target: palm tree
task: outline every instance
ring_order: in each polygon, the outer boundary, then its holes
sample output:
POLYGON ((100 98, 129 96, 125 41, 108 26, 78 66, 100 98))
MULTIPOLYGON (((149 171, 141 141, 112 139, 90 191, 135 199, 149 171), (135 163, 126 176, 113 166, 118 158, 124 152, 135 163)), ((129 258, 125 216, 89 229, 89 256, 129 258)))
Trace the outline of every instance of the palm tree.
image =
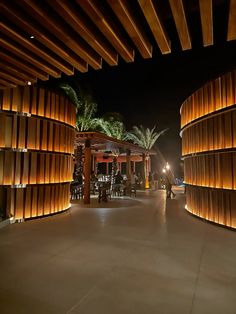
POLYGON ((115 117, 111 116, 107 117, 109 118, 100 118, 98 121, 99 128, 100 128, 102 132, 106 134, 106 135, 120 140, 124 140, 126 136, 126 132, 125 127, 123 122, 115 119, 115 117))
POLYGON ((82 101, 79 98, 77 94, 73 88, 68 84, 64 83, 65 84, 61 84, 60 87, 68 97, 72 103, 74 103, 76 106, 77 111, 82 105, 82 101))
POLYGON ((81 132, 86 131, 91 131, 95 130, 98 126, 98 119, 94 117, 97 111, 97 104, 93 102, 90 96, 86 96, 81 91, 81 95, 77 94, 76 92, 70 85, 66 84, 61 84, 60 87, 74 104, 76 105, 76 126, 77 130, 81 132))
POLYGON ((140 126, 134 126, 132 131, 128 132, 127 131, 126 138, 128 140, 130 140, 141 147, 146 148, 144 149, 150 150, 154 145, 159 137, 167 131, 169 129, 165 129, 159 132, 156 132, 156 126, 155 126, 151 129, 147 128, 145 129, 142 125, 140 126))
POLYGON ((77 113, 77 117, 76 126, 77 130, 81 132, 86 131, 92 131, 96 130, 99 124, 98 121, 100 119, 96 118, 95 119, 95 114, 97 111, 97 104, 92 102, 85 101, 81 109, 82 110, 77 113))
MULTIPOLYGON (((128 132, 127 131, 126 140, 130 140, 141 147, 142 147, 148 150, 152 149, 158 138, 168 130, 166 129, 165 129, 159 132, 156 132, 156 126, 155 126, 151 129, 147 128, 145 129, 142 125, 138 127, 134 126, 132 131, 128 132)), ((150 157, 148 153, 145 156, 145 161, 143 171, 143 175, 145 179, 145 188, 149 188, 149 182, 148 175, 150 171, 151 166, 150 161, 150 157)))

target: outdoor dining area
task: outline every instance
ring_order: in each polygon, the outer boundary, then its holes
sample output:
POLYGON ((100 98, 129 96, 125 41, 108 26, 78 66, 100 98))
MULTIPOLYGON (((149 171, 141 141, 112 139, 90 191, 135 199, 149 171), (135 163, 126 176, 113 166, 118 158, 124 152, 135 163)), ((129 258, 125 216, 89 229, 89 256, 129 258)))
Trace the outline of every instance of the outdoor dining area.
POLYGON ((71 200, 83 200, 85 204, 89 204, 91 195, 97 198, 98 202, 102 201, 107 202, 113 197, 132 196, 136 196, 137 189, 143 189, 148 188, 148 175, 151 170, 151 165, 150 156, 156 153, 153 151, 149 151, 129 142, 116 139, 98 132, 77 132, 75 139, 74 169, 73 180, 71 184, 71 200))

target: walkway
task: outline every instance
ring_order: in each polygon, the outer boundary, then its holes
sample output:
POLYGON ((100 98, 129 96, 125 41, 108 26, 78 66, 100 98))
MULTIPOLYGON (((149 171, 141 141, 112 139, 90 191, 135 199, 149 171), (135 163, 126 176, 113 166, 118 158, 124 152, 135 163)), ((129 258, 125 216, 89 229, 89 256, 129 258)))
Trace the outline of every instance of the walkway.
POLYGON ((78 205, 73 205, 71 211, 52 217, 9 226, 0 230, 0 314, 48 314, 52 313, 105 314, 209 314, 236 314, 236 233, 202 221, 191 216, 184 210, 184 196, 179 194, 176 199, 165 201, 164 191, 160 191, 149 196, 144 192, 134 200, 116 200, 103 204, 104 208, 97 209, 97 202, 92 204, 91 208, 82 208, 78 205))

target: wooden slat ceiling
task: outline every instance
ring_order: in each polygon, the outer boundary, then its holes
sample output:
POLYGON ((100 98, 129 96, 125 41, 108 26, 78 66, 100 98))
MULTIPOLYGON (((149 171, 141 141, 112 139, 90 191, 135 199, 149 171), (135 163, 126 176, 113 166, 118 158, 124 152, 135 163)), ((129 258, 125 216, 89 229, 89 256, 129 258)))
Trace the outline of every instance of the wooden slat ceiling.
MULTIPOLYGON (((192 49, 191 28, 198 28, 202 36, 202 42, 197 45, 209 46, 214 44, 214 28, 213 13, 225 0, 106 0, 101 1, 96 0, 1 0, 0 5, 0 88, 10 87, 20 85, 25 85, 29 82, 34 83, 37 79, 46 80, 50 77, 60 78, 62 74, 73 75, 76 71, 84 73, 90 68, 97 70, 102 68, 103 62, 115 67, 121 58, 126 62, 133 62, 137 54, 144 58, 151 58, 156 51, 155 57, 162 54, 174 53, 180 49, 185 50, 192 49), (198 16, 198 23, 192 26, 191 19, 192 12, 198 16), (179 43, 173 46, 172 42, 179 43)), ((228 30, 224 40, 236 40, 236 0, 229 0, 228 10, 227 14, 222 13, 222 21, 227 22, 228 30)))

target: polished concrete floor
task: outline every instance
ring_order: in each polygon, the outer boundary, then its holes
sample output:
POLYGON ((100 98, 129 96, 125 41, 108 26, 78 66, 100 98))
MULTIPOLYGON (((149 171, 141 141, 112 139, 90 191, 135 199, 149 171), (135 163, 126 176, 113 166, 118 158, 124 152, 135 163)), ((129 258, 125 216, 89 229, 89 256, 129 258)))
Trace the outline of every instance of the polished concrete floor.
POLYGON ((77 313, 90 314, 158 314, 172 313, 217 314, 236 314, 236 232, 207 223, 191 216, 184 209, 184 196, 179 193, 175 199, 166 202, 164 192, 159 191, 154 193, 143 192, 134 199, 113 200, 107 203, 101 203, 102 208, 98 208, 97 200, 93 200, 91 206, 72 205, 71 210, 62 214, 44 219, 29 221, 25 223, 11 225, 0 229, 0 314, 22 314, 77 313))

